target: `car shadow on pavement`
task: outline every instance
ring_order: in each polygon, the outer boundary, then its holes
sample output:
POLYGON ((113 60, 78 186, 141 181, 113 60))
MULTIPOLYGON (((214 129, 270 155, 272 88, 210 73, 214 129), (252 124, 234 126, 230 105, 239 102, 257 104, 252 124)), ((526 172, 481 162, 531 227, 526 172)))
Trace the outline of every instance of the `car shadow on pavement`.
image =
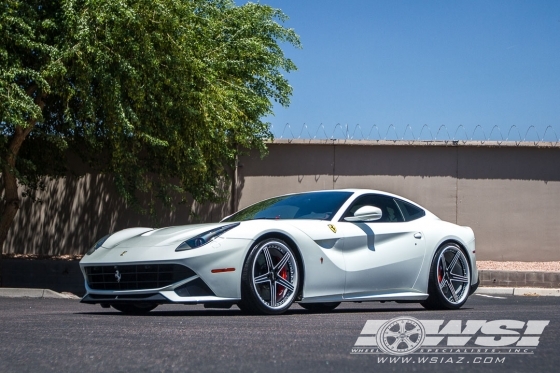
MULTIPOLYGON (((177 317, 192 316, 197 317, 212 316, 217 317, 221 316, 236 317, 254 317, 271 316, 269 315, 257 315, 246 313, 236 308, 230 309, 220 309, 174 310, 154 310, 146 314, 136 315, 125 314, 113 309, 107 309, 107 311, 81 312, 74 313, 80 315, 116 316, 151 317, 177 317)), ((390 314, 401 313, 422 313, 431 314, 435 313, 420 306, 416 308, 404 307, 378 308, 344 308, 338 309, 328 312, 311 312, 300 308, 290 309, 279 316, 302 315, 319 315, 342 314, 362 314, 366 313, 379 314, 392 313, 390 314)), ((472 309, 463 306, 462 311, 472 309)), ((440 312, 453 312, 453 310, 446 310, 440 312)))

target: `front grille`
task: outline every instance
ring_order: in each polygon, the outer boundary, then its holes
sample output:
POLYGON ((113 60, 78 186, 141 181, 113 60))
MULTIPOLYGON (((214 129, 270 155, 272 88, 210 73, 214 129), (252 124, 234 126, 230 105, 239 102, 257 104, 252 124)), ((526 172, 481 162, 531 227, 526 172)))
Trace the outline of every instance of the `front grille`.
POLYGON ((191 277, 195 275, 194 271, 182 265, 174 264, 141 264, 139 265, 133 265, 89 266, 84 268, 87 276, 88 285, 91 289, 98 290, 137 290, 161 288, 191 277))

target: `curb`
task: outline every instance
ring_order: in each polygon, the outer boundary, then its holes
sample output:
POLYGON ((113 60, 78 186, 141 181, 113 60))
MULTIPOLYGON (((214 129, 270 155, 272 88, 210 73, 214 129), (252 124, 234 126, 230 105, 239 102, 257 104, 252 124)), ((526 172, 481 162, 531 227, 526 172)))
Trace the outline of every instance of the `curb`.
POLYGON ((0 297, 15 298, 38 298, 61 299, 81 299, 81 298, 71 293, 59 293, 49 289, 43 289, 21 288, 0 288, 0 297))
POLYGON ((480 285, 487 287, 499 287, 520 288, 524 287, 541 288, 549 288, 554 289, 560 287, 560 272, 534 271, 527 270, 529 271, 493 270, 479 270, 480 285))
POLYGON ((511 287, 479 287, 475 293, 475 294, 492 295, 522 296, 560 296, 560 289, 548 288, 521 287, 515 288, 511 287))
MULTIPOLYGON (((3 280, 3 285, 7 288, 51 289, 59 293, 71 293, 81 296, 85 295, 84 277, 77 260, 68 261, 62 260, 35 259, 31 260, 12 258, 5 258, 0 262, 3 280)), ((536 271, 486 270, 479 269, 480 287, 490 288, 499 287, 510 289, 504 295, 513 294, 513 289, 521 288, 560 289, 560 271, 552 272, 536 271)))
MULTIPOLYGON (((516 296, 560 296, 560 289, 520 287, 516 288, 510 287, 479 287, 474 294, 491 295, 516 296)), ((61 299, 81 299, 80 297, 68 292, 59 293, 49 289, 14 288, 0 288, 0 297, 15 298, 38 298, 61 299)))

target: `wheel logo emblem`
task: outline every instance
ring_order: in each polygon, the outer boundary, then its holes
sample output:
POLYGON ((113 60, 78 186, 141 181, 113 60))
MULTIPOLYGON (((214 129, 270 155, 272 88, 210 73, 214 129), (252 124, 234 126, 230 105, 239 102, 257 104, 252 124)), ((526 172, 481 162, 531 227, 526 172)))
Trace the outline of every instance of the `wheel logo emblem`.
POLYGON ((424 327, 420 321, 411 317, 398 317, 388 321, 381 326, 376 337, 377 345, 383 352, 394 355, 404 355, 412 353, 421 347, 426 335, 424 327))

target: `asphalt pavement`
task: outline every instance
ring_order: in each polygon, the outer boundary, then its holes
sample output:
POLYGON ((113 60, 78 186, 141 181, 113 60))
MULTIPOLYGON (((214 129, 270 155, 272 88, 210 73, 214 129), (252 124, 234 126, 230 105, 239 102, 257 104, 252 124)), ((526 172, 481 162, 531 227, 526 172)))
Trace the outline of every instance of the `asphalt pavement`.
MULTIPOLYGON (((81 299, 81 297, 69 292, 57 292, 50 289, 24 288, 0 288, 0 298, 6 297, 11 298, 43 298, 66 299, 81 299)), ((523 287, 479 287, 476 292, 479 294, 498 295, 532 296, 560 296, 560 288, 545 288, 523 287)))
MULTIPOLYGON (((346 303, 330 313, 312 315, 295 304, 286 314, 279 316, 251 316, 243 314, 235 307, 228 310, 205 309, 201 306, 164 305, 144 316, 127 316, 112 309, 103 309, 99 306, 81 304, 73 299, 31 298, 0 298, 0 372, 269 372, 451 372, 553 372, 560 366, 560 339, 556 337, 560 330, 560 297, 496 295, 478 294, 471 297, 462 309, 455 311, 428 311, 416 304, 378 303, 346 303), (358 338, 373 332, 364 325, 382 325, 385 321, 397 317, 405 317, 432 322, 443 327, 438 333, 467 335, 468 342, 460 349, 421 351, 399 356, 357 349, 358 338), (486 343, 501 344, 507 338, 531 335, 533 348, 510 347, 486 348, 473 344, 478 337, 487 338, 486 343), (500 335, 488 337, 502 320, 506 320, 500 335), (477 324, 479 329, 470 337, 467 326, 477 324), (540 332, 533 323, 531 333, 528 322, 532 320, 542 323, 540 332), (543 330, 542 321, 550 321, 543 330), (458 324, 460 330, 451 330, 458 324), (471 325, 468 320, 477 320, 471 325)), ((449 345, 452 337, 446 336, 438 346, 449 345)))

